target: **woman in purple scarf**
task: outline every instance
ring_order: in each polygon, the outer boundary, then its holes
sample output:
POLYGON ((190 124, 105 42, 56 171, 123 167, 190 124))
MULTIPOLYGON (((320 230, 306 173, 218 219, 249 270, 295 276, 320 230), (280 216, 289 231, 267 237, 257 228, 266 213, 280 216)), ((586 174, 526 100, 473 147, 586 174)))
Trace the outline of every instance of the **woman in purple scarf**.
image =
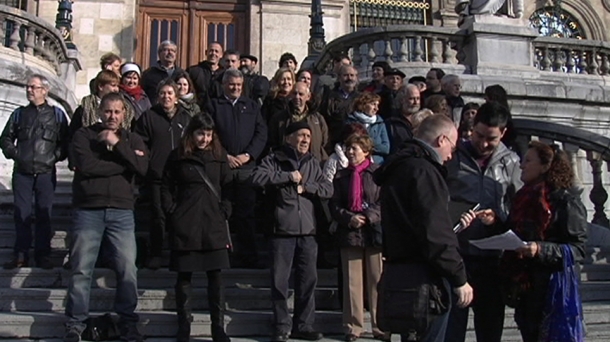
POLYGON ((389 335, 378 329, 376 319, 377 297, 377 286, 382 272, 380 211, 379 202, 379 187, 373 182, 373 172, 380 166, 371 162, 371 154, 373 150, 373 142, 369 136, 353 135, 345 140, 346 154, 349 164, 347 168, 341 170, 337 173, 333 182, 334 188, 334 194, 330 204, 332 215, 338 224, 337 235, 341 251, 341 259, 343 271, 343 323, 345 330, 345 341, 352 342, 359 338, 364 328, 364 312, 363 293, 366 288, 369 305, 369 309, 374 338, 381 340, 389 340, 389 335))

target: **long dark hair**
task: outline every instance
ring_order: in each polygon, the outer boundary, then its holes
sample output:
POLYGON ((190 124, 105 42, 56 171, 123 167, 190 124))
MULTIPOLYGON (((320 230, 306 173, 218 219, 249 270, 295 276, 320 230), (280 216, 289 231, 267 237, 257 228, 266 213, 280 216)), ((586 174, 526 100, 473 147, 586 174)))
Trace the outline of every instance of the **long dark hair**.
POLYGON ((196 143, 193 138, 194 132, 198 130, 211 131, 213 132, 212 140, 208 147, 215 158, 220 158, 222 153, 222 147, 215 129, 215 124, 212 118, 207 113, 200 113, 192 117, 186 128, 181 140, 179 151, 180 156, 188 156, 192 155, 193 151, 197 149, 196 143))
POLYGON ((549 166, 549 169, 544 176, 547 183, 554 189, 570 189, 574 184, 574 173, 570 162, 568 156, 565 151, 561 150, 557 144, 550 145, 537 141, 531 141, 528 147, 536 152, 542 165, 549 166))

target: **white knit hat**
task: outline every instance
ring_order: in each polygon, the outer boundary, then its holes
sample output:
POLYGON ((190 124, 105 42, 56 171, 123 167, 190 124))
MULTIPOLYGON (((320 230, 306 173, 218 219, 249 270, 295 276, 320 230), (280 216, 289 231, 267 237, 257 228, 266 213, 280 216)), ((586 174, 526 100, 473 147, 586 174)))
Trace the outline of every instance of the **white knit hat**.
POLYGON ((135 72, 139 75, 137 76, 141 76, 140 68, 136 64, 132 63, 125 63, 121 69, 121 75, 125 75, 127 73, 131 72, 135 72))

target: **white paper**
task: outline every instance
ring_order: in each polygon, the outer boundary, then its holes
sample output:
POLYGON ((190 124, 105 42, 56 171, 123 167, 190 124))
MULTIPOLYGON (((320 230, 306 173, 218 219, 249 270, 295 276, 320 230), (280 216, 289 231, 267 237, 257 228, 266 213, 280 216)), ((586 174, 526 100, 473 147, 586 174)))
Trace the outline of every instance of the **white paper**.
POLYGON ((515 250, 526 245, 526 242, 522 241, 512 230, 510 230, 502 234, 478 240, 470 240, 470 243, 476 247, 485 250, 515 250))

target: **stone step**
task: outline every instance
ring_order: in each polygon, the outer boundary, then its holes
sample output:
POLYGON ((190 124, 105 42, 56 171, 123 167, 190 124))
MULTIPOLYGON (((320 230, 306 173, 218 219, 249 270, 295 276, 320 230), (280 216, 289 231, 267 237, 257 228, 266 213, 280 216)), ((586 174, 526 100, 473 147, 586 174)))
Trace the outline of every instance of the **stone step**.
MULTIPOLYGON (((69 283, 70 272, 61 268, 56 268, 52 270, 44 270, 37 268, 23 268, 12 270, 6 270, 0 269, 0 289, 12 288, 17 289, 33 288, 52 289, 66 289, 69 283)), ((229 269, 222 271, 223 282, 226 287, 247 288, 270 288, 270 271, 265 269, 229 269)), ((174 287, 177 273, 162 269, 156 270, 140 269, 138 273, 138 283, 140 289, 169 289, 174 287)), ((109 269, 96 268, 93 273, 92 288, 112 288, 117 287, 114 272, 109 269)), ((318 269, 318 287, 337 287, 336 269, 318 269)), ((192 282, 195 287, 207 287, 207 279, 204 272, 194 272, 192 282)))
MULTIPOLYGON (((67 289, 12 289, 0 289, 0 311, 5 312, 15 311, 26 312, 40 312, 63 311, 66 305, 67 289)), ((237 310, 266 310, 270 308, 270 289, 249 287, 238 288, 232 287, 225 289, 225 293, 227 308, 237 310)), ((144 311, 175 310, 175 289, 157 289, 155 290, 139 290, 137 310, 144 311)), ((91 290, 90 299, 90 310, 98 312, 113 311, 115 290, 111 289, 96 288, 91 290)), ((317 310, 338 310, 340 305, 336 288, 322 288, 318 287, 315 293, 317 310)), ((208 309, 207 288, 195 287, 193 291, 192 305, 194 310, 204 311, 208 309)), ((289 291, 289 308, 293 309, 293 291, 289 291)))
MULTIPOLYGON (((0 327, 0 338, 17 338, 43 339, 63 337, 66 317, 60 312, 0 312, 0 319, 3 323, 0 327)), ((269 336, 272 332, 272 313, 268 311, 248 311, 228 310, 225 316, 226 331, 231 336, 269 336)), ((140 311, 140 320, 139 329, 142 334, 148 337, 170 337, 175 336, 176 328, 176 316, 174 311, 140 311)), ((587 325, 587 341, 608 341, 610 337, 610 326, 607 313, 610 308, 607 303, 601 303, 601 308, 595 308, 598 304, 584 304, 585 318, 587 325), (596 312, 606 311, 603 315, 596 312), (591 315, 591 311, 597 313, 591 315)), ((317 311, 315 328, 328 335, 337 335, 341 339, 343 331, 341 321, 342 312, 337 311, 317 311)), ((195 312, 192 327, 192 336, 211 336, 209 312, 195 312)), ((503 337, 503 341, 520 341, 520 335, 508 311, 503 337)), ((474 341, 472 330, 472 318, 469 323, 468 341, 474 341)), ((365 330, 371 331, 368 314, 365 314, 365 330)), ((393 341, 399 341, 398 336, 393 336, 393 341)))

